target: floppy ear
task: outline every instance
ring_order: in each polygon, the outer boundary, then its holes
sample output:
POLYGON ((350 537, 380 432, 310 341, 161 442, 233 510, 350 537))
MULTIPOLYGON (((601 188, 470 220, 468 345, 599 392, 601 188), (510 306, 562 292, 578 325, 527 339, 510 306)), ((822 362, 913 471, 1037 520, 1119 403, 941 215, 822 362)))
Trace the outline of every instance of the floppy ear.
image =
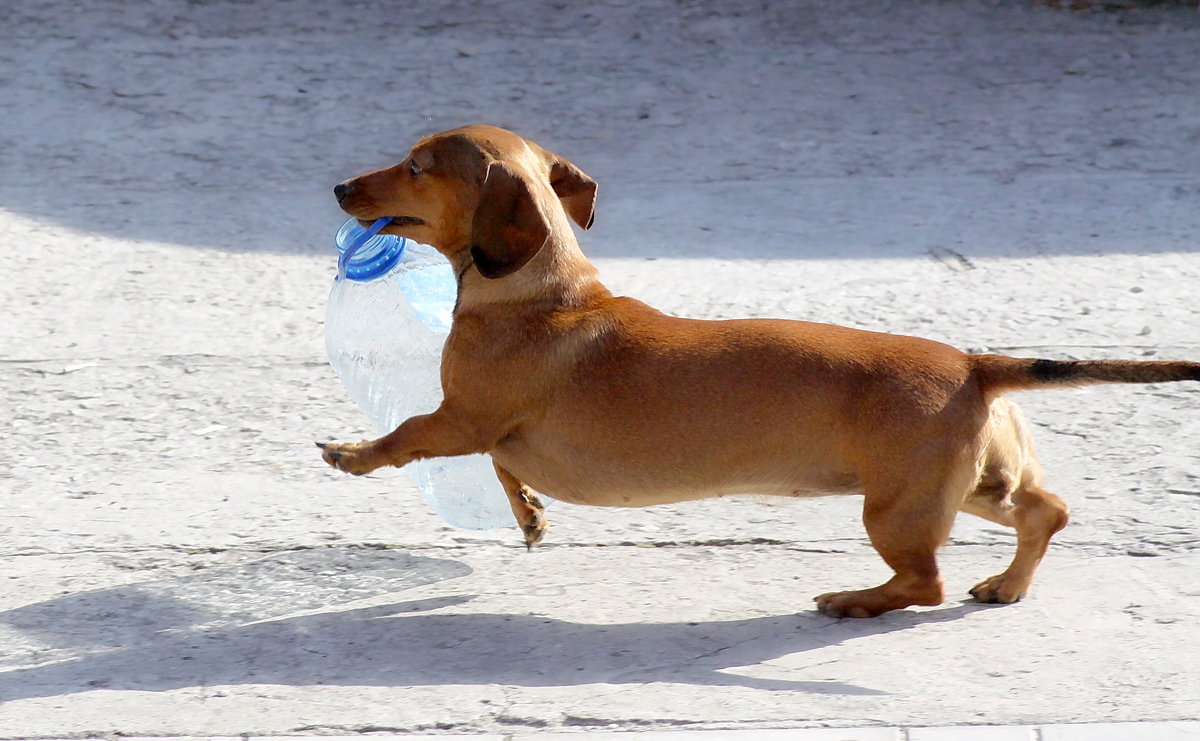
POLYGON ((476 267, 484 277, 493 279, 503 277, 518 270, 537 254, 549 238, 549 227, 539 208, 527 182, 503 163, 493 162, 488 167, 473 220, 470 251, 476 267))
POLYGON ((597 187, 597 183, 571 162, 547 152, 551 160, 550 180, 552 188, 559 197, 566 212, 579 226, 586 230, 592 226, 594 219, 594 209, 597 187))

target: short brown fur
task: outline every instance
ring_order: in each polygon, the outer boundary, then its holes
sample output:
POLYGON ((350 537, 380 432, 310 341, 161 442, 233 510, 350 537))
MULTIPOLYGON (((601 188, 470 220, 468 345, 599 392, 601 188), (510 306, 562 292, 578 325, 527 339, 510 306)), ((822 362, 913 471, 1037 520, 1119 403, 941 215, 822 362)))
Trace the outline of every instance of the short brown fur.
POLYGON ((359 443, 321 445, 327 463, 355 475, 428 457, 489 453, 529 547, 541 539, 547 525, 534 489, 570 503, 606 506, 642 506, 746 493, 799 497, 828 493, 864 493, 864 523, 871 542, 896 574, 879 587, 817 596, 818 610, 833 616, 869 617, 908 605, 939 605, 944 597, 935 557, 959 509, 1017 529, 1018 550, 1008 569, 971 590, 980 602, 1014 602, 1024 594, 1051 538, 1069 520, 1066 503, 1043 489, 1041 472, 1020 410, 998 395, 1003 390, 1096 382, 1200 380, 1200 364, 1101 360, 1078 363, 970 355, 930 340, 789 320, 705 321, 668 316, 637 300, 611 295, 579 248, 568 218, 585 229, 592 223, 596 186, 577 166, 504 129, 471 125, 423 139, 402 164, 346 181, 336 189, 342 208, 361 221, 397 217, 386 230, 435 246, 450 260, 460 281, 458 303, 442 360, 443 403, 432 413, 411 418, 385 437, 359 443))

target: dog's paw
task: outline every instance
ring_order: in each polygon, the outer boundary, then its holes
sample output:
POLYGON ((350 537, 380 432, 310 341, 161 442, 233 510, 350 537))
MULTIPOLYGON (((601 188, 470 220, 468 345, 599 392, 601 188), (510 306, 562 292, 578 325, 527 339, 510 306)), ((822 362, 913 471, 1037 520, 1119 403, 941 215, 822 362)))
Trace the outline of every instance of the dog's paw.
POLYGON ((382 466, 376 460, 368 443, 323 443, 317 442, 316 446, 322 450, 322 457, 325 462, 334 468, 355 475, 363 475, 371 472, 382 466))
POLYGON ((898 576, 886 583, 875 588, 852 591, 826 593, 816 598, 818 612, 829 616, 840 618, 848 617, 857 618, 875 617, 889 611, 916 605, 937 606, 944 600, 941 578, 916 578, 902 579, 898 576))
POLYGON ((984 580, 971 589, 969 593, 977 602, 993 604, 1007 604, 1019 601, 1025 594, 1028 587, 1027 583, 1020 583, 1008 574, 1000 574, 984 580))
POLYGON ((864 618, 875 617, 887 609, 878 609, 863 598, 864 592, 868 592, 872 590, 864 590, 860 591, 834 592, 824 594, 815 598, 817 609, 823 615, 836 618, 864 618))
POLYGON ((543 540, 548 525, 543 514, 539 512, 532 517, 529 522, 521 526, 527 550, 532 550, 532 548, 543 540))
POLYGON ((527 550, 531 550, 536 545, 542 541, 548 526, 544 513, 544 506, 539 497, 528 487, 524 485, 517 494, 521 501, 526 507, 525 517, 521 518, 520 523, 527 550))

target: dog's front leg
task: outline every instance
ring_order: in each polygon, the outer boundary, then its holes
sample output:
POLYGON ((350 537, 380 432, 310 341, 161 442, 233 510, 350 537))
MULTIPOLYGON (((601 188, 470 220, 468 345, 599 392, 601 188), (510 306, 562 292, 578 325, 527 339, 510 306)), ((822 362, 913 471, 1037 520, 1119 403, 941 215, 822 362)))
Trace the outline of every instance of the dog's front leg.
POLYGON ((402 423, 391 433, 378 439, 356 443, 316 443, 322 450, 322 459, 335 468, 356 475, 364 475, 384 466, 401 467, 412 461, 425 458, 453 456, 487 452, 487 445, 472 426, 459 422, 443 407, 431 414, 414 416, 402 423))

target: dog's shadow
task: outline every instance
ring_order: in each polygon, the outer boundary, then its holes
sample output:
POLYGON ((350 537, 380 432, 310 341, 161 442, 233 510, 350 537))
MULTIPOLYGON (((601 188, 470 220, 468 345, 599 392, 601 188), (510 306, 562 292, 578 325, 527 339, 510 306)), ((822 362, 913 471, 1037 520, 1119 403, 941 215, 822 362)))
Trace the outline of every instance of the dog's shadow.
POLYGON ((376 686, 462 685, 562 686, 594 683, 627 684, 666 682, 852 695, 884 694, 874 689, 837 682, 758 679, 722 671, 868 636, 953 619, 978 608, 967 605, 921 613, 898 611, 874 620, 835 621, 812 612, 737 620, 704 622, 587 624, 534 615, 479 613, 455 609, 474 598, 462 595, 342 610, 320 609, 320 605, 376 596, 471 573, 465 564, 393 551, 340 552, 328 549, 287 553, 222 573, 151 582, 84 593, 0 613, 0 624, 13 631, 6 671, 0 672, 0 701, 63 695, 96 689, 160 691, 195 686, 246 684, 376 686))

